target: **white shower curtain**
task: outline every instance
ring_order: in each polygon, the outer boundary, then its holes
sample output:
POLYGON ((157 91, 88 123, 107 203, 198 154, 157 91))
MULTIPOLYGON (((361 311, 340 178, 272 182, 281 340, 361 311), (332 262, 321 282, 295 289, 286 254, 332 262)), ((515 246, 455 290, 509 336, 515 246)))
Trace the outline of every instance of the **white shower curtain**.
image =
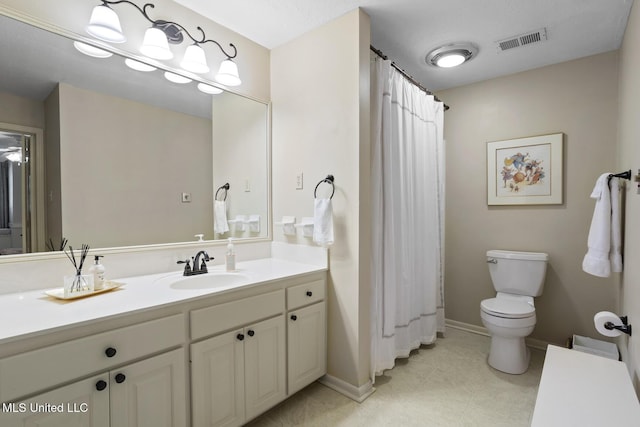
POLYGON ((443 267, 444 148, 443 133, 444 105, 425 93, 400 74, 388 61, 377 57, 372 65, 372 191, 373 239, 372 280, 372 380, 384 370, 392 368, 397 357, 407 357, 410 351, 424 344, 431 344, 436 340, 437 332, 444 332, 443 267))

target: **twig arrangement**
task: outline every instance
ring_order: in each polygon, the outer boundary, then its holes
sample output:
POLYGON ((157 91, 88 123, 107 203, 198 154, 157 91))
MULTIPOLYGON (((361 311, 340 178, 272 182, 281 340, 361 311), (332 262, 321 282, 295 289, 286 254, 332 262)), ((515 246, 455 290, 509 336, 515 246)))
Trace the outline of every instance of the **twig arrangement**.
POLYGON ((49 240, 46 244, 47 249, 51 251, 64 251, 68 242, 67 238, 62 237, 59 247, 58 246, 57 250, 52 239, 50 237, 49 240))
POLYGON ((73 265, 76 271, 75 277, 69 291, 74 292, 89 290, 89 285, 82 276, 82 270, 84 262, 88 254, 90 248, 88 244, 83 244, 81 248, 79 261, 77 260, 72 246, 69 246, 69 251, 63 249, 66 255, 73 265))

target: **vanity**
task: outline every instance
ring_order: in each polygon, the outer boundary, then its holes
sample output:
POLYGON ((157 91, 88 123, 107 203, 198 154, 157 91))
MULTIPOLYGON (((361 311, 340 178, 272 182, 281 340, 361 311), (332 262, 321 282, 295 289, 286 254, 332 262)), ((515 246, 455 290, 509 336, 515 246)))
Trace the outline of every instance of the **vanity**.
POLYGON ((226 273, 223 266, 213 266, 208 274, 185 278, 178 272, 117 279, 125 286, 103 294, 72 301, 55 300, 38 291, 0 295, 0 310, 3 314, 3 327, 0 333, 0 426, 24 426, 34 422, 57 425, 128 426, 196 426, 241 425, 254 418, 322 376, 326 373, 326 267, 273 258, 239 262, 237 272, 226 273))

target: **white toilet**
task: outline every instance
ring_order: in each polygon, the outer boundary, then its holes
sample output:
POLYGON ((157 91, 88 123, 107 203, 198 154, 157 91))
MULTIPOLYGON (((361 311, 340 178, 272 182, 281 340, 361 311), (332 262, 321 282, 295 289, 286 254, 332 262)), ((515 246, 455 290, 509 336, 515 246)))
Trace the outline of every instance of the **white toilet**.
POLYGON ((536 322, 536 316, 534 304, 534 298, 542 294, 548 258, 548 254, 544 253, 508 251, 500 250, 491 250, 486 253, 491 278, 497 293, 495 298, 486 299, 481 302, 481 316, 483 324, 488 330, 491 336, 491 347, 488 359, 489 365, 498 370, 511 374, 522 374, 528 369, 530 356, 529 351, 525 344, 525 337, 532 333, 536 322))

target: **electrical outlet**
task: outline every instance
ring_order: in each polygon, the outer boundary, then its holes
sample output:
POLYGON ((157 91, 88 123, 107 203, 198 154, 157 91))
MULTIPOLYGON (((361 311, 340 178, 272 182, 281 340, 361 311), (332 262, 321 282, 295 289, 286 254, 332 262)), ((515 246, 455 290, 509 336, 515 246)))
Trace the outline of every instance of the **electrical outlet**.
POLYGON ((300 173, 296 175, 296 189, 299 190, 303 189, 303 174, 301 171, 300 173))
POLYGON ((182 195, 182 203, 190 203, 192 198, 191 197, 191 193, 183 192, 182 195))

